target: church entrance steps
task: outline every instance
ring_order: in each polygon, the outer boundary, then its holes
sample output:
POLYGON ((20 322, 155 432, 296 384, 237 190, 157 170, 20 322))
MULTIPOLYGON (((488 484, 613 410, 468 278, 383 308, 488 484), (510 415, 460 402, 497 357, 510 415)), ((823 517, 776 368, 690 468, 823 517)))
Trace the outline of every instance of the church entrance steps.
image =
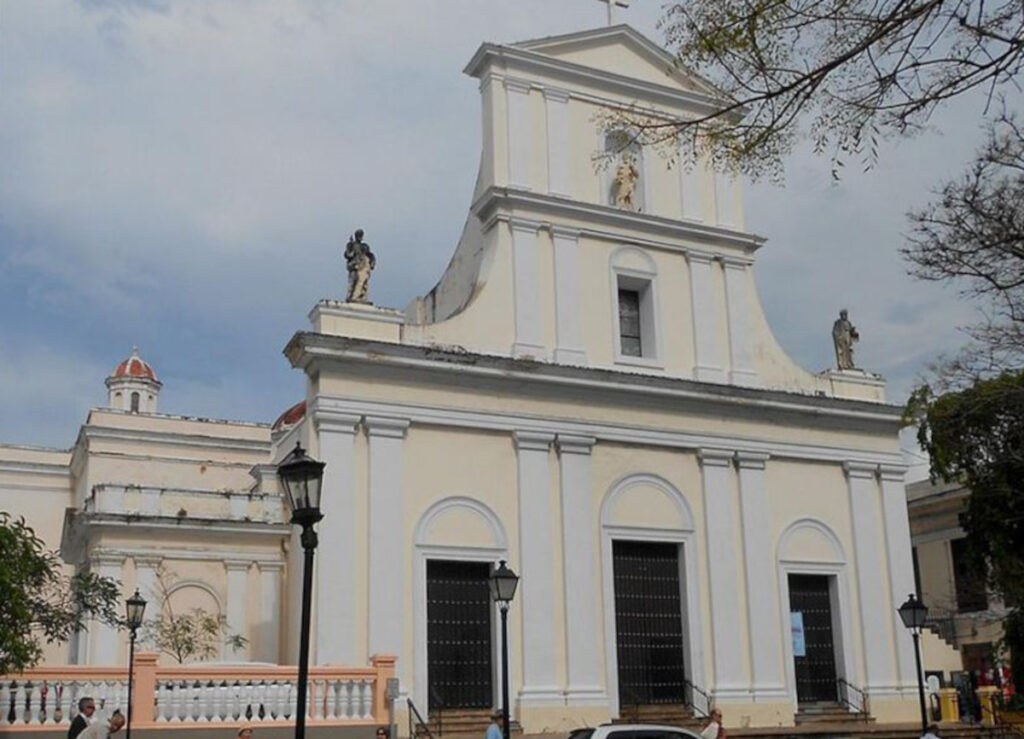
POLYGON ((795 715, 795 722, 798 726, 810 724, 825 725, 873 722, 873 718, 863 714, 851 713, 847 707, 837 702, 821 702, 812 704, 802 704, 795 715))
POLYGON ((695 717, 690 707, 684 704, 646 704, 642 705, 621 705, 619 718, 613 719, 612 723, 628 724, 656 724, 685 727, 691 729, 701 728, 706 723, 706 719, 695 717))
MULTIPOLYGON (((432 712, 428 719, 430 731, 435 739, 479 739, 484 736, 487 728, 491 721, 489 709, 447 709, 440 712, 432 712)), ((517 720, 511 719, 510 724, 510 733, 515 736, 522 735, 522 729, 517 720)), ((422 726, 418 726, 416 736, 420 739, 427 737, 427 732, 422 726)))

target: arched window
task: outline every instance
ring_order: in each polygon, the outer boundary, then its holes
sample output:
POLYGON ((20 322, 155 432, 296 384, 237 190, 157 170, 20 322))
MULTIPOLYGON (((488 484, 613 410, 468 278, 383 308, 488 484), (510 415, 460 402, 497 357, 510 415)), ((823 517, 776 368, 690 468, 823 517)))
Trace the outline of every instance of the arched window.
POLYGON ((130 411, 133 413, 139 413, 140 398, 140 394, 137 392, 132 392, 130 399, 130 411))

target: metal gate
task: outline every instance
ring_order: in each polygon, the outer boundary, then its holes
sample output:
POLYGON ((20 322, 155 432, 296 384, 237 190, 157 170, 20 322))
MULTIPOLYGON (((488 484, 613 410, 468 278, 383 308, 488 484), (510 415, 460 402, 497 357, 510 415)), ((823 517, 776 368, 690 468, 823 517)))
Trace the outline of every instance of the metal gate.
POLYGON ((791 616, 794 635, 794 651, 795 675, 798 703, 833 702, 837 700, 837 686, 829 577, 825 575, 801 575, 793 574, 788 577, 791 616), (798 633, 802 626, 802 638, 798 633))
POLYGON ((492 676, 492 610, 489 587, 490 564, 482 562, 427 560, 427 647, 429 703, 431 709, 472 708, 487 708, 493 704, 492 676))
POLYGON ((619 692, 620 706, 684 702, 684 685, 685 681, 680 580, 679 546, 675 544, 627 541, 613 541, 613 560, 619 692))

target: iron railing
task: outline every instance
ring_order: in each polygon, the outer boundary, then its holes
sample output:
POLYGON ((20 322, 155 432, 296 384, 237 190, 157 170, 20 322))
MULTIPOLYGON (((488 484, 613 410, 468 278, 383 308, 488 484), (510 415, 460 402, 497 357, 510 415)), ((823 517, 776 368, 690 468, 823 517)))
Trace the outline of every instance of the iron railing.
POLYGON ((843 678, 839 677, 836 681, 837 685, 837 693, 840 703, 848 707, 851 712, 856 714, 867 722, 869 715, 869 710, 868 697, 865 691, 853 685, 843 678))
POLYGON ((713 699, 709 694, 689 680, 684 678, 684 702, 688 706, 695 716, 709 718, 714 705, 713 699))
POLYGON ((414 739, 420 735, 420 728, 424 732, 429 739, 435 739, 428 722, 424 720, 411 699, 406 699, 408 709, 409 733, 410 739, 414 739))

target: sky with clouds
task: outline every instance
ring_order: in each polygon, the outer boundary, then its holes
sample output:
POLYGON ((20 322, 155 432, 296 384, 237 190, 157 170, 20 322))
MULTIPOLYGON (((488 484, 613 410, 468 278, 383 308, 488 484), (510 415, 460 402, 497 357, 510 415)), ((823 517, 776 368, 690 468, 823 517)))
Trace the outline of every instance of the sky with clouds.
MULTIPOLYGON (((294 331, 307 328, 306 312, 322 297, 343 297, 346 277, 340 251, 349 232, 362 226, 380 261, 371 286, 375 303, 400 307, 435 284, 460 234, 477 170, 480 134, 478 85, 460 71, 482 41, 510 42, 603 25, 606 8, 594 0, 0 0, 0 442, 68 447, 90 407, 105 403, 104 378, 136 343, 164 381, 162 412, 269 422, 303 394, 303 380, 280 353, 294 331)), ((889 377, 891 400, 901 403, 915 379, 938 354, 955 350, 973 310, 946 287, 912 280, 898 256, 908 209, 926 202, 930 188, 958 173, 979 141, 979 100, 961 100, 935 117, 933 132, 883 146, 880 164, 867 174, 852 168, 834 184, 828 162, 798 150, 788 163, 785 188, 761 183, 747 188, 747 226, 769 239, 755 268, 761 297, 779 341, 800 364, 817 372, 834 361, 829 329, 839 307, 847 307, 861 334, 857 363, 889 377)), ((620 17, 657 42, 661 0, 637 0, 620 17)))

